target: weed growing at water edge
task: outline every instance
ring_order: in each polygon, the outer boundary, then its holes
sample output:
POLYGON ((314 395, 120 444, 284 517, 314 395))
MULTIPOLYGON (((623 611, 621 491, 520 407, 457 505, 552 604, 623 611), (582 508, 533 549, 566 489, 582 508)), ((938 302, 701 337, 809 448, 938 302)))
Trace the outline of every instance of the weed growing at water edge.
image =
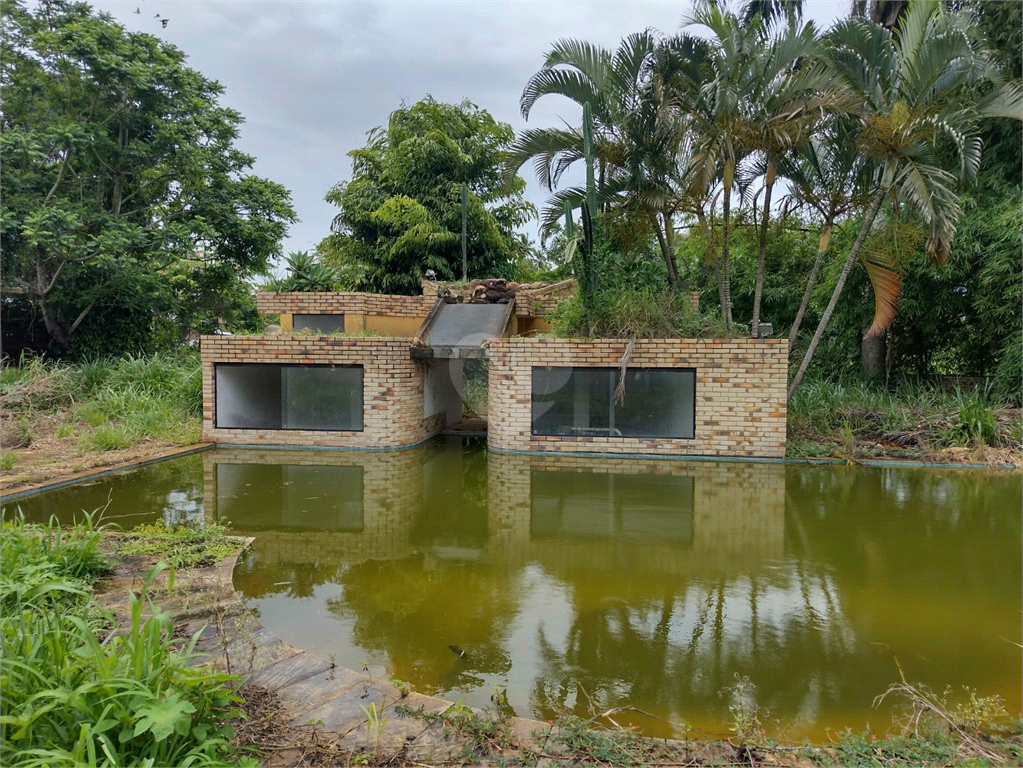
POLYGON ((6 472, 11 470, 15 465, 17 461, 17 455, 9 452, 0 453, 0 471, 6 472))
POLYGON ((590 722, 573 716, 558 719, 556 732, 553 738, 587 763, 609 764, 626 766, 639 765, 644 761, 647 745, 642 736, 632 731, 622 729, 608 730, 596 730, 590 722))
POLYGON ((215 564, 238 550, 238 541, 229 537, 226 528, 218 524, 210 524, 199 527, 177 526, 167 527, 161 522, 149 525, 141 525, 123 534, 117 553, 122 556, 141 555, 157 556, 175 568, 196 568, 215 564))
POLYGON ((361 707, 367 718, 367 733, 372 736, 374 743, 373 758, 376 759, 379 753, 380 741, 382 732, 388 720, 387 716, 383 714, 383 702, 379 707, 376 703, 372 703, 367 707, 361 707))

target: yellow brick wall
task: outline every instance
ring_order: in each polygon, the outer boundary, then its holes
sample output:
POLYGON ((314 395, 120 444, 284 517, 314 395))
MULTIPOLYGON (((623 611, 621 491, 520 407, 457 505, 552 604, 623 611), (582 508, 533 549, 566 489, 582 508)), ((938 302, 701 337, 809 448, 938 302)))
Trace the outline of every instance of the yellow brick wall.
POLYGON ((413 296, 378 294, 355 292, 301 292, 281 293, 259 292, 257 296, 257 310, 263 315, 286 314, 349 314, 425 318, 437 300, 435 296, 413 296))
POLYGON ((207 442, 253 445, 262 444, 365 448, 393 448, 416 444, 439 432, 444 426, 444 412, 426 417, 424 410, 425 363, 411 359, 408 339, 380 337, 359 338, 331 336, 202 336, 201 341, 203 377, 203 440, 207 442), (249 363, 362 365, 364 389, 364 429, 360 432, 285 430, 221 429, 215 427, 215 392, 214 367, 215 363, 249 363))
POLYGON ((784 457, 786 437, 786 396, 788 344, 786 339, 720 339, 638 340, 628 366, 634 368, 692 368, 696 369, 695 439, 662 439, 586 436, 535 436, 531 434, 531 370, 533 366, 618 367, 628 342, 614 339, 584 340, 513 338, 491 340, 489 375, 489 445, 497 450, 614 453, 709 456, 784 457))

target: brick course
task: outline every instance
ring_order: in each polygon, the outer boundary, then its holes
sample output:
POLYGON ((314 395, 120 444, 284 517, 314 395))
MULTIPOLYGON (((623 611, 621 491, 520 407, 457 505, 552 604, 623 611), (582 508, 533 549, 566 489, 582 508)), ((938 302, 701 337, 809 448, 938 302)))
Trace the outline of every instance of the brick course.
POLYGON ((265 315, 280 314, 339 314, 380 315, 394 317, 426 317, 436 302, 436 296, 413 296, 378 294, 355 292, 296 292, 284 293, 258 292, 256 299, 258 312, 265 315))
POLYGON ((637 340, 629 364, 630 368, 696 368, 695 439, 632 438, 589 436, 535 436, 531 434, 531 369, 535 366, 617 367, 629 342, 618 339, 597 339, 591 340, 514 338, 490 340, 488 444, 498 450, 713 456, 780 457, 785 456, 788 344, 786 339, 687 339, 637 340))
POLYGON ((444 426, 444 413, 424 415, 424 382, 428 363, 411 359, 409 339, 380 337, 292 336, 203 336, 201 340, 203 379, 203 438, 204 442, 366 448, 395 448, 415 444, 438 433, 444 426), (241 429, 216 429, 214 367, 216 363, 335 364, 363 365, 364 403, 364 428, 361 432, 241 429))

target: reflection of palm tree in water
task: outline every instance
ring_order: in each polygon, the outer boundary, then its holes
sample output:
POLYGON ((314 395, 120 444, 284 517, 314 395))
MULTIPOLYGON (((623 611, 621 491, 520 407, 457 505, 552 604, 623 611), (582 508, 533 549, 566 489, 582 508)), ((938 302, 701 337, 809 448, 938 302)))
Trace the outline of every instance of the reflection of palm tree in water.
POLYGON ((370 561, 348 568, 339 580, 345 588, 343 597, 328 601, 328 609, 335 614, 354 617, 353 640, 362 648, 387 655, 394 675, 426 693, 472 689, 485 684, 484 676, 506 676, 512 661, 505 647, 510 624, 519 609, 514 581, 501 570, 485 563, 440 561, 422 554, 396 561, 370 561), (464 651, 464 655, 451 652, 451 644, 464 651))
POLYGON ((783 573, 724 576, 697 584, 668 584, 657 598, 607 601, 589 606, 580 605, 577 596, 573 622, 567 632, 562 653, 541 626, 537 636, 542 666, 530 701, 535 713, 549 718, 567 712, 584 718, 614 706, 633 705, 675 722, 723 712, 728 703, 717 694, 735 682, 735 673, 747 674, 767 697, 761 703, 781 711, 812 713, 818 706, 806 697, 839 697, 835 680, 821 680, 827 670, 841 668, 840 660, 852 652, 850 633, 826 574, 789 569, 783 573), (782 615, 766 615, 761 602, 773 607, 784 601, 782 615))

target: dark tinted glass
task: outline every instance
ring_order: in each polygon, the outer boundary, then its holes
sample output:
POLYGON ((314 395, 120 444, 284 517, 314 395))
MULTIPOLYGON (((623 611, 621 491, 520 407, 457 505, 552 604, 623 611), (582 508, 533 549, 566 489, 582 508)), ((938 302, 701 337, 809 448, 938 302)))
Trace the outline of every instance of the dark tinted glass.
POLYGON ((231 429, 290 429, 344 431, 361 431, 363 427, 363 366, 235 364, 215 365, 216 393, 216 427, 231 429))
POLYGON ((539 435, 586 435, 669 438, 694 438, 695 371, 691 369, 627 369, 625 379, 624 403, 616 404, 614 395, 619 379, 619 369, 603 368, 533 367, 532 372, 532 433, 539 435))

